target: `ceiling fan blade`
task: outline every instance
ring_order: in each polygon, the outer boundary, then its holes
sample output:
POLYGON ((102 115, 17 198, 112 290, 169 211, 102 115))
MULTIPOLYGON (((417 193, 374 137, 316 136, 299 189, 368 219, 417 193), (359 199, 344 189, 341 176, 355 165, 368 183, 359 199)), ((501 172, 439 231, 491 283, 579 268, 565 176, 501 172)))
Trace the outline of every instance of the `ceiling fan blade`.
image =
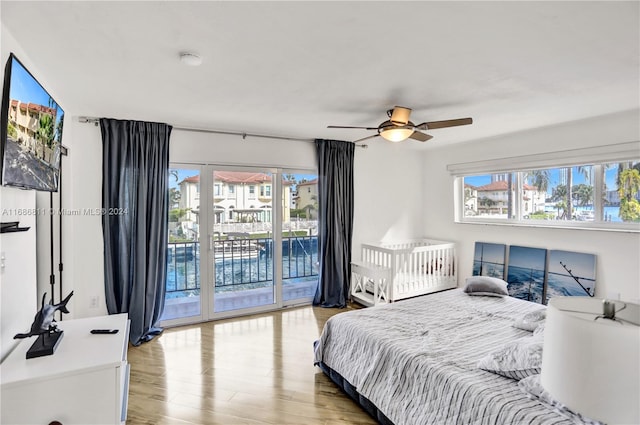
POLYGON ((417 131, 413 131, 415 132, 408 138, 416 140, 423 142, 425 142, 434 137, 428 134, 424 133, 422 133, 417 131))
POLYGON ((380 136, 377 134, 370 136, 353 141, 354 144, 356 144, 363 141, 374 138, 380 136))
POLYGON ((450 127, 473 124, 471 123, 473 122, 472 118, 463 118, 459 119, 456 119, 439 121, 427 122, 422 123, 416 126, 416 129, 425 130, 429 130, 450 127))
POLYGON ((328 128, 345 129, 359 129, 372 130, 376 130, 379 128, 375 127, 369 127, 349 126, 336 126, 330 125, 326 127, 328 128))

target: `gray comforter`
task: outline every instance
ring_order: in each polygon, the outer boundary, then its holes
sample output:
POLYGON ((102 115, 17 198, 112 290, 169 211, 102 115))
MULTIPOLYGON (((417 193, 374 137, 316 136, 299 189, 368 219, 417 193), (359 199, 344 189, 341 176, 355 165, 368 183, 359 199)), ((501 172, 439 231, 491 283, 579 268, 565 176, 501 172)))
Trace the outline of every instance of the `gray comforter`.
POLYGON ((456 289, 386 305, 341 313, 328 320, 315 350, 315 364, 322 362, 340 374, 392 421, 397 425, 414 424, 567 424, 574 423, 567 417, 526 395, 518 386, 518 381, 478 369, 477 364, 480 358, 498 349, 506 343, 532 334, 512 326, 514 320, 529 312, 540 309, 540 305, 509 297, 501 298, 468 295, 456 289))

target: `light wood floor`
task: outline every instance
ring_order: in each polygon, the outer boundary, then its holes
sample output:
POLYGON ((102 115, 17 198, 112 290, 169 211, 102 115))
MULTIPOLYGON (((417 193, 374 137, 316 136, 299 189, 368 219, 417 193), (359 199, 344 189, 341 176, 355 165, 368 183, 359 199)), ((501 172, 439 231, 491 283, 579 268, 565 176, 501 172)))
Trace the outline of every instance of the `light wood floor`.
POLYGON ((313 341, 319 337, 324 324, 329 317, 345 310, 317 308, 309 306, 258 315, 169 329, 149 343, 129 348, 128 357, 131 367, 128 419, 127 425, 145 424, 376 424, 374 420, 329 380, 313 363, 313 341))

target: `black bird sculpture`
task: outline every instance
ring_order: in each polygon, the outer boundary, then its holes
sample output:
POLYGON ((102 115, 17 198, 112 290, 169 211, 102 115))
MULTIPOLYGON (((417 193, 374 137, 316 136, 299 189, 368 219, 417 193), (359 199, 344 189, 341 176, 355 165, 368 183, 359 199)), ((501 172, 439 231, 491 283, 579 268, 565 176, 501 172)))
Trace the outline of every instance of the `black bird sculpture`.
POLYGON ((42 300, 42 306, 35 316, 34 320, 28 333, 19 333, 14 336, 14 339, 21 339, 57 331, 57 327, 54 323, 54 313, 59 310, 63 313, 69 313, 66 307, 67 304, 73 294, 73 290, 69 295, 58 304, 52 305, 51 303, 45 304, 46 293, 44 293, 42 300))

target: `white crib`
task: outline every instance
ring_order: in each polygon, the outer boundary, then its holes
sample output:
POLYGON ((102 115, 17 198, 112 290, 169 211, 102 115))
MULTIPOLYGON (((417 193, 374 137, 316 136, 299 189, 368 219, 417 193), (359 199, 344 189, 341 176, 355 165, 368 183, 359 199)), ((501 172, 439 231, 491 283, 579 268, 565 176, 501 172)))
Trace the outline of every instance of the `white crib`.
POLYGON ((420 239, 398 242, 390 242, 371 244, 362 244, 362 261, 352 263, 351 295, 354 300, 365 305, 375 305, 379 304, 453 288, 457 286, 457 269, 455 247, 455 243, 428 239, 420 239))

